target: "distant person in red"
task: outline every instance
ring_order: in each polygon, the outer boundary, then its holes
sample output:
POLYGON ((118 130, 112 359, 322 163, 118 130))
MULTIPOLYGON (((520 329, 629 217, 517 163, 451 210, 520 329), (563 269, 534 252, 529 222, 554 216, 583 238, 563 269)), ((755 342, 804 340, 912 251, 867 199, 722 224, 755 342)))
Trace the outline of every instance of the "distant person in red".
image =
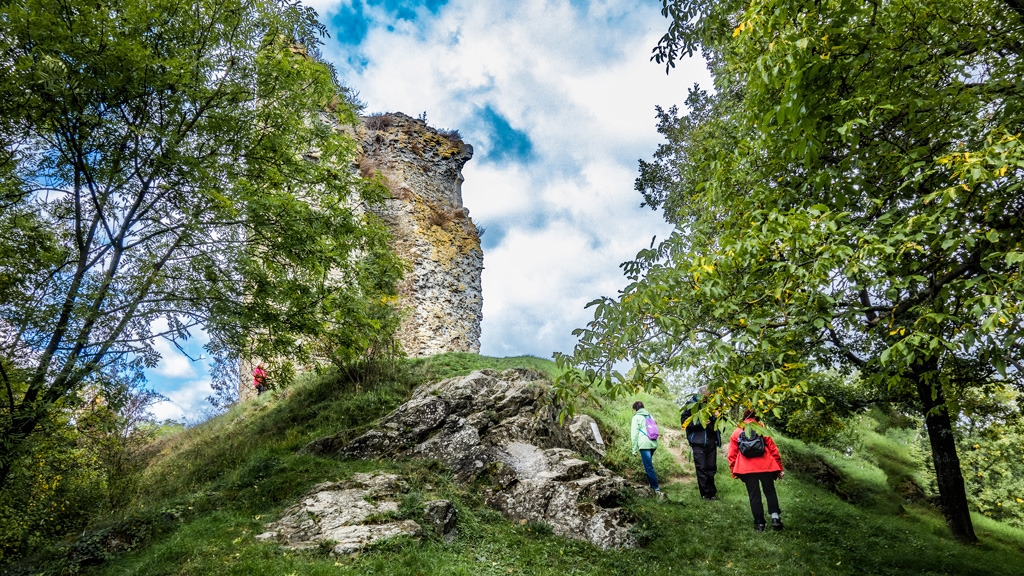
MULTIPOLYGON (((775 480, 784 476, 780 455, 772 437, 758 435, 750 428, 737 427, 731 435, 727 456, 733 477, 741 479, 746 486, 756 531, 761 533, 767 528, 761 494, 763 488, 771 519, 771 527, 775 530, 783 530, 783 524, 780 518, 781 512, 774 484, 775 480)), ((759 423, 754 417, 755 411, 747 408, 743 413, 743 423, 759 423)))
POLYGON ((268 389, 266 382, 266 375, 263 364, 261 363, 253 369, 254 382, 254 386, 257 391, 257 396, 258 396, 268 389))

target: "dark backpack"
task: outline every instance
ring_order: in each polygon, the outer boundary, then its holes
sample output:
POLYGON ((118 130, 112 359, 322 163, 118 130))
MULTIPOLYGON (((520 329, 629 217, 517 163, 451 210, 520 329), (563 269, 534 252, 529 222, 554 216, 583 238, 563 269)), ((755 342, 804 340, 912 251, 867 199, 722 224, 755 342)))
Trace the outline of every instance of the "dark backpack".
POLYGON ((738 450, 741 455, 748 458, 755 458, 764 455, 765 451, 765 442, 763 437, 750 428, 741 432, 737 439, 738 450))

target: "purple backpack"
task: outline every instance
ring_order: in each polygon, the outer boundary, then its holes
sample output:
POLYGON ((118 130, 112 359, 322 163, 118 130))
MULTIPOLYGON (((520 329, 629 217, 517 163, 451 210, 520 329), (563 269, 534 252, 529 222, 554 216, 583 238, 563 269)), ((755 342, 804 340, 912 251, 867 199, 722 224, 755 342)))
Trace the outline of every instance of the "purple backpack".
POLYGON ((645 429, 644 434, 651 440, 657 440, 659 436, 659 432, 657 424, 652 416, 645 416, 645 429))

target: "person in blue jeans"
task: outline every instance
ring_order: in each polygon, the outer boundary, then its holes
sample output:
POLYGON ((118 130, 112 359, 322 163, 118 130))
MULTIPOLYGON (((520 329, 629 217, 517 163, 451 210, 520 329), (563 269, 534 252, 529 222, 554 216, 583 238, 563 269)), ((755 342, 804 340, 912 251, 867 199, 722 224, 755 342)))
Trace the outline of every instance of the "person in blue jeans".
POLYGON ((650 486, 654 491, 660 493, 657 477, 653 467, 653 455, 658 446, 658 441, 647 437, 646 419, 652 416, 645 408, 643 402, 637 401, 633 405, 634 414, 631 423, 631 432, 632 452, 634 456, 639 452, 641 456, 650 486))

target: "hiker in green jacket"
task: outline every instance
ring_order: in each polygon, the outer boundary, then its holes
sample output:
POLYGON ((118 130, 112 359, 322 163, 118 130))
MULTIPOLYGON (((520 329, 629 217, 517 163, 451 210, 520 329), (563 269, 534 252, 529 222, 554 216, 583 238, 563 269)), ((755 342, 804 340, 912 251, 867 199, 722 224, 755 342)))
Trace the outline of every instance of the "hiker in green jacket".
POLYGON ((631 423, 631 431, 632 453, 635 456, 639 450, 651 489, 660 494, 659 484, 653 466, 653 455, 658 445, 657 437, 658 437, 657 427, 651 415, 644 407, 643 402, 637 401, 633 404, 634 413, 631 423), (648 427, 648 419, 654 426, 648 427))

